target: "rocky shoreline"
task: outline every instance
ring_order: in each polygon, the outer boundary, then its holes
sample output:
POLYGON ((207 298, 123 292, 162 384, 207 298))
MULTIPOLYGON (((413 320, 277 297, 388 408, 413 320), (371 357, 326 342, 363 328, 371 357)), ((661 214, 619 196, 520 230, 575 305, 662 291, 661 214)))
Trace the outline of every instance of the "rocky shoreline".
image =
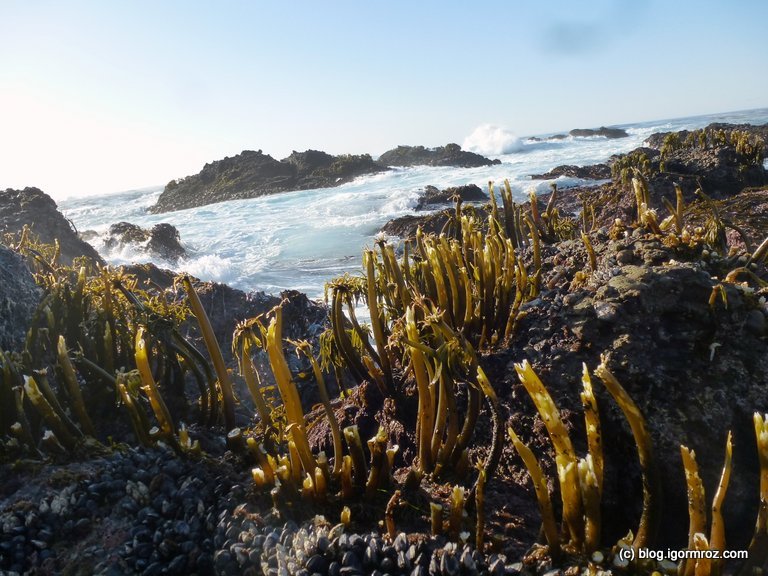
MULTIPOLYGON (((516 375, 514 365, 527 358, 555 400, 579 453, 586 450, 579 381, 583 363, 593 370, 605 358, 647 419, 665 499, 657 547, 685 547, 688 499, 679 448, 682 443, 696 451, 700 476, 711 495, 719 477, 727 432, 734 433, 733 473, 724 511, 729 549, 748 548, 759 504, 759 463, 751 414, 768 408, 768 319, 766 258, 757 254, 768 233, 768 177, 743 140, 723 140, 716 127, 705 146, 684 146, 688 135, 651 139, 653 145, 580 172, 611 181, 557 192, 553 201, 559 215, 537 256, 531 243, 519 247, 521 260, 530 268, 539 257, 540 295, 523 303, 511 339, 482 353, 478 360, 495 388, 504 419, 537 454, 549 479, 557 476, 546 429, 516 375), (677 187, 681 191, 680 217, 696 242, 656 228, 674 202, 677 187), (640 224, 636 192, 624 169, 647 182, 646 222, 640 224), (582 221, 586 240, 575 233, 582 221)), ((626 420, 605 391, 598 392, 605 453, 602 543, 598 557, 572 553, 556 563, 539 543, 540 514, 526 469, 509 441, 503 442, 499 466, 485 494, 485 545, 476 549, 471 509, 461 524, 467 538, 430 534, 430 504, 440 502, 448 509, 452 484, 440 478, 424 478, 415 490, 404 480, 417 446, 408 423, 415 419, 415 396, 406 394, 395 402, 367 381, 333 405, 340 426, 357 425, 362 438, 373 438, 381 426, 399 447, 392 472, 406 504, 385 515, 393 492, 389 488, 366 498, 280 502, 254 486, 252 454, 229 445, 221 428, 191 425, 188 432, 202 444, 204 455, 182 457, 162 443, 151 449, 131 446, 130 434, 43 459, 11 453, 10 435, 4 429, 0 489, 0 570, 10 574, 419 574, 576 574, 586 570, 626 573, 610 547, 637 525, 642 505, 643 474, 626 420), (339 523, 344 505, 351 509, 349 524, 339 523)), ((309 339, 319 348, 329 311, 298 294, 248 295, 219 284, 199 283, 197 288, 231 368, 237 364, 231 352, 234 325, 285 301, 283 336, 294 341, 309 339)), ((0 285, 0 345, 17 352, 40 296, 19 256, 2 247, 0 265, 17 283, 0 285)), ((69 261, 89 250, 73 241, 74 231, 55 217, 55 205, 35 189, 0 193, 2 231, 19 232, 21 222, 49 229, 35 222, 57 222, 62 249, 69 261)), ((313 448, 332 452, 330 431, 321 419, 314 384, 302 376, 299 382, 313 448)), ((170 273, 149 265, 127 268, 147 290, 183 298, 170 273)), ((406 238, 419 227, 437 233, 451 223, 451 210, 420 216, 386 232, 406 238)), ((494 432, 485 408, 468 457, 477 462, 488 458, 494 432)), ((237 421, 244 431, 257 426, 244 382, 239 381, 237 421)), ((425 198, 441 203, 458 193, 482 202, 475 189, 433 191, 425 198)), ((312 368, 290 351, 289 369, 305 376, 312 368)), ((548 214, 545 200, 523 205, 524 214, 548 214)), ((575 172, 570 166, 540 176, 547 179, 575 172)), ((184 328, 194 342, 202 340, 192 321, 184 328)), ((265 360, 258 368, 267 385, 273 383, 265 360)), ((558 495, 557 482, 550 480, 550 492, 558 495)), ((479 215, 494 208, 476 207, 479 215)))
MULTIPOLYGON (((361 176, 382 172, 394 167, 429 166, 445 166, 469 168, 501 164, 500 160, 487 158, 479 154, 464 150, 458 144, 451 143, 433 148, 402 145, 384 152, 375 162, 369 154, 334 156, 322 151, 312 150, 296 152, 279 161, 261 151, 246 150, 239 154, 206 164, 198 174, 171 181, 165 187, 156 204, 150 208, 150 212, 161 213, 185 209, 225 201, 251 198, 288 191, 335 187, 361 176)), ((623 129, 602 127, 598 129, 573 129, 569 135, 576 137, 622 138, 628 135, 623 129)), ((565 135, 556 135, 552 139, 565 138, 565 135)))

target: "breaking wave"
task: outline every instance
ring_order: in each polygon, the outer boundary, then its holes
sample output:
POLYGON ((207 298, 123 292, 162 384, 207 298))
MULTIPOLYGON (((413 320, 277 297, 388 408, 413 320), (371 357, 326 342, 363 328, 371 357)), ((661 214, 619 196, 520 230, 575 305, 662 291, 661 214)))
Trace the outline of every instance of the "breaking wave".
POLYGON ((520 151, 523 147, 522 141, 514 134, 505 128, 489 124, 484 124, 477 127, 470 135, 466 137, 463 143, 463 148, 483 155, 490 156, 508 154, 520 151))

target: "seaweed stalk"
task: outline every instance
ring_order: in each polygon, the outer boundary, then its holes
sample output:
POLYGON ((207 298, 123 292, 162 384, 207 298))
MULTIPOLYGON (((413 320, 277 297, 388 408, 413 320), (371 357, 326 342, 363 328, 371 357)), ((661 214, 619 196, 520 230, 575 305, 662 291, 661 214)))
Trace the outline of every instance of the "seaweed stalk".
POLYGON ((41 415, 46 423, 52 430, 58 439, 71 451, 75 446, 78 440, 70 432, 41 392, 34 377, 24 375, 24 390, 26 395, 41 415))
POLYGON ((653 546, 658 530, 661 507, 661 487, 659 473, 653 453, 653 446, 651 437, 647 430, 645 421, 638 407, 607 367, 607 357, 601 356, 601 363, 594 372, 602 381, 621 409, 628 421, 638 450, 638 454, 642 471, 643 493, 643 508, 638 529, 632 545, 635 550, 646 547, 653 546))
POLYGON ((235 405, 234 394, 230 378, 217 340, 207 314, 192 284, 189 276, 184 276, 182 282, 193 313, 197 319, 217 375, 222 395, 225 430, 227 433, 235 427, 235 405))
POLYGON ((139 327, 136 334, 135 341, 135 361, 140 374, 144 390, 150 402, 150 404, 157 418, 160 429, 165 439, 170 442, 175 449, 179 448, 175 435, 173 422, 169 411, 156 385, 149 363, 147 352, 147 347, 144 335, 144 327, 139 327))
MULTIPOLYGON (((685 473, 688 497, 689 526, 688 549, 692 550, 696 549, 695 536, 704 534, 706 527, 706 517, 704 488, 699 474, 694 452, 686 447, 681 445, 680 449, 685 473)), ((692 559, 686 559, 680 571, 683 576, 691 576, 697 571, 696 561, 692 559)))
POLYGON ((86 409, 81 391, 74 368, 68 354, 67 348, 64 336, 60 335, 58 340, 57 349, 58 359, 62 374, 63 379, 72 402, 72 407, 84 432, 92 437, 96 436, 95 429, 86 409))
POLYGON ((508 432, 515 449, 520 456, 528 471, 533 483, 542 520, 544 534, 549 547, 550 554, 555 561, 561 556, 560 539, 559 534, 551 500, 547 486, 546 478, 535 456, 529 447, 522 442, 512 427, 508 427, 508 432))
MULTIPOLYGON (((725 458, 722 471, 716 492, 712 502, 712 517, 709 543, 710 549, 718 551, 722 554, 726 547, 725 526, 722 511, 723 502, 727 491, 730 479, 732 464, 732 433, 729 431, 726 443, 725 458)), ((716 560, 712 562, 713 572, 718 575, 721 571, 722 561, 716 560)))
POLYGON ((566 428, 560 417, 557 407, 543 384, 526 359, 522 364, 515 364, 515 368, 521 381, 531 397, 545 424, 555 450, 555 459, 557 467, 563 502, 563 519, 572 543, 578 550, 584 541, 584 528, 582 498, 579 480, 578 465, 573 447, 566 428))
POLYGON ((583 390, 580 395, 584 411, 588 450, 591 457, 592 466, 597 483, 599 495, 602 495, 604 462, 603 453, 601 427, 599 413, 597 403, 593 391, 591 379, 587 366, 583 363, 583 373, 582 378, 583 390))

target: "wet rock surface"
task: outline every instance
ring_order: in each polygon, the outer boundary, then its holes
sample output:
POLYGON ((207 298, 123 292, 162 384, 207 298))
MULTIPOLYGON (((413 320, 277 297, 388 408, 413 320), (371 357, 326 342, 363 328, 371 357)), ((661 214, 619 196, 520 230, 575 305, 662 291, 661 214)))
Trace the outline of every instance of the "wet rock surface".
POLYGON ((170 262, 175 262, 188 255, 186 250, 182 244, 178 230, 173 225, 166 223, 155 224, 151 229, 144 229, 137 225, 126 222, 120 222, 110 226, 104 242, 105 248, 109 250, 119 249, 129 246, 143 253, 148 257, 161 259, 170 262))
POLYGON ((611 179, 611 171, 609 166, 605 164, 598 164, 596 165, 581 166, 567 165, 561 165, 543 174, 539 174, 531 175, 530 178, 534 180, 549 180, 561 177, 566 177, 597 180, 611 179))
POLYGON ((150 212, 162 213, 231 200, 252 198, 287 191, 336 186, 346 183, 359 176, 385 171, 385 166, 372 160, 368 154, 334 156, 321 151, 310 150, 300 153, 295 151, 288 157, 279 161, 260 151, 244 151, 240 154, 206 164, 198 174, 169 182, 150 212))
POLYGON ((434 148, 426 148, 422 146, 399 146, 382 154, 378 159, 379 163, 388 166, 406 167, 413 166, 437 166, 470 167, 488 166, 502 163, 498 159, 492 160, 476 153, 462 150, 458 144, 453 143, 434 148))
POLYGON ((463 202, 487 202, 489 198, 482 190, 479 186, 472 184, 454 187, 451 187, 441 190, 434 186, 426 186, 415 207, 414 210, 426 210, 433 209, 441 205, 454 205, 457 197, 463 202))
POLYGON ((19 233, 26 225, 30 227, 31 233, 43 243, 51 244, 57 239, 61 250, 60 261, 65 264, 71 264, 74 258, 84 256, 98 263, 103 263, 102 258, 92 246, 79 238, 74 225, 60 213, 54 200, 38 188, 28 187, 22 190, 8 189, 0 192, 0 233, 19 233))

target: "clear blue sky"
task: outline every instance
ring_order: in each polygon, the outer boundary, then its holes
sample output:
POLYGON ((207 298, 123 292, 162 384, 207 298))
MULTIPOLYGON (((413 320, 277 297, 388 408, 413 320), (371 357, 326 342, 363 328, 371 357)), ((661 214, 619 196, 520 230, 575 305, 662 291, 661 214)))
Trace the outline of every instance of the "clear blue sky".
POLYGON ((75 194, 104 193, 165 182, 198 171, 205 162, 248 149, 262 149, 278 158, 306 148, 376 155, 395 145, 460 143, 478 124, 496 124, 521 135, 768 106, 768 0, 644 0, 558 1, 324 1, 70 1, 0 0, 0 188, 35 185, 60 198, 75 194))

